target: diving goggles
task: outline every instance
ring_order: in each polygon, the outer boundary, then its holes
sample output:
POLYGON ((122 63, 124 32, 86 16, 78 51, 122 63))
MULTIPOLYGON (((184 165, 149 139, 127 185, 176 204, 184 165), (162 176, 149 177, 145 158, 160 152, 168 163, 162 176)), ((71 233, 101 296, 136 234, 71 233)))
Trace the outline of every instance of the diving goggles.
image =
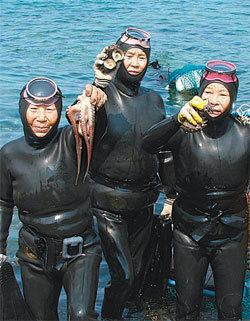
POLYGON ((132 45, 139 45, 144 48, 150 48, 150 40, 151 36, 150 33, 147 32, 141 29, 136 28, 132 27, 128 27, 130 28, 127 28, 125 32, 124 32, 119 40, 120 42, 125 43, 132 45))
POLYGON ((42 77, 38 77, 33 79, 28 82, 23 93, 23 98, 28 102, 33 105, 44 105, 48 106, 54 104, 62 96, 58 89, 56 83, 52 80, 48 78, 42 77))
POLYGON ((233 63, 225 61, 219 60, 213 60, 211 61, 207 61, 205 71, 202 77, 208 80, 215 80, 217 79, 227 83, 232 82, 237 82, 237 77, 235 74, 236 70, 236 66, 233 63))

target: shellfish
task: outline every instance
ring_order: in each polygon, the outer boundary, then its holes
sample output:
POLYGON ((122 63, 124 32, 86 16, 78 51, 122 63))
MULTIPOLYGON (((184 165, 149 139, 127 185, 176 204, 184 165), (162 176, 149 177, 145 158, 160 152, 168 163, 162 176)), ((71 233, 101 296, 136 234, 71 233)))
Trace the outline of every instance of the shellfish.
POLYGON ((92 154, 93 148, 94 135, 95 125, 95 108, 90 102, 90 98, 85 95, 85 90, 82 95, 78 96, 78 104, 67 107, 67 115, 72 125, 75 137, 76 146, 77 162, 77 174, 75 182, 75 185, 77 185, 80 173, 81 166, 82 150, 82 137, 84 140, 86 145, 87 151, 87 161, 86 170, 83 178, 83 182, 86 178, 87 174, 89 170, 92 154))
POLYGON ((105 73, 109 73, 113 71, 116 67, 117 63, 122 61, 124 57, 124 52, 120 49, 119 45, 113 44, 111 46, 105 47, 104 52, 106 55, 107 56, 103 59, 99 59, 97 62, 97 64, 100 70, 105 73))
POLYGON ((207 125, 207 121, 204 117, 204 112, 212 112, 212 106, 209 102, 203 107, 205 108, 201 111, 202 110, 196 110, 199 115, 200 115, 202 119, 202 123, 197 123, 197 125, 194 125, 189 122, 186 119, 181 126, 186 132, 190 132, 190 133, 198 131, 205 127, 207 125))

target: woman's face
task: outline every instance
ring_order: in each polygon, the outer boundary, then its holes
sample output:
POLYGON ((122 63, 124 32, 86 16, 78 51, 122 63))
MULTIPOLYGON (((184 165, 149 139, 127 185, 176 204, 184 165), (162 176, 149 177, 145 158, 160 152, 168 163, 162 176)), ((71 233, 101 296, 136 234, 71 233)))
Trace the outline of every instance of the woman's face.
POLYGON ((142 72, 145 68, 147 65, 147 56, 144 51, 139 48, 130 48, 125 54, 124 61, 124 65, 126 69, 130 75, 136 76, 142 72))
POLYGON ((209 116, 214 118, 219 116, 223 113, 229 108, 231 100, 230 95, 228 90, 225 86, 220 83, 210 83, 205 89, 202 94, 201 98, 211 105, 211 111, 208 112, 209 116))
POLYGON ((57 110, 55 104, 49 106, 41 105, 33 105, 31 103, 27 109, 26 115, 27 121, 31 127, 34 133, 37 137, 44 137, 51 129, 56 122, 57 122, 58 116, 57 110))

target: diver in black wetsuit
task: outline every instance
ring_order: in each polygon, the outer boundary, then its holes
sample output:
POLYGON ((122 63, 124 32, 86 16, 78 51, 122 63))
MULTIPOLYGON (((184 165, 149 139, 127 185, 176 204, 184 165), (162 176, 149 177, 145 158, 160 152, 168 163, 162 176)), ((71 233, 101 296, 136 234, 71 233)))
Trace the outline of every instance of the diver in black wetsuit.
MULTIPOLYGON (((147 252, 151 232, 154 204, 158 197, 159 193, 155 188, 159 182, 157 177, 158 167, 158 159, 156 155, 151 155, 141 149, 142 135, 151 125, 165 118, 164 104, 160 96, 153 91, 139 86, 146 71, 149 60, 150 49, 149 34, 142 30, 129 28, 117 42, 125 53, 125 57, 117 72, 114 80, 104 90, 107 95, 108 99, 103 108, 97 113, 96 138, 95 147, 92 160, 91 175, 93 182, 92 202, 94 214, 97 218, 101 243, 111 276, 111 280, 106 287, 102 310, 102 318, 121 319, 126 302, 131 295, 137 293, 141 285, 148 253, 147 252), (133 37, 127 34, 133 32, 133 37)), ((94 83, 98 85, 103 83, 97 76, 94 83)))
MULTIPOLYGON (((47 78, 37 78, 30 81, 21 92, 19 104, 19 110, 24 130, 24 137, 8 143, 2 147, 0 154, 1 158, 0 243, 1 258, 6 255, 7 239, 15 205, 18 210, 19 219, 23 224, 19 234, 19 249, 17 253, 20 265, 25 300, 37 320, 58 320, 58 300, 63 285, 67 295, 68 319, 73 320, 96 320, 98 315, 95 311, 95 302, 98 280, 99 266, 101 258, 101 248, 93 227, 93 220, 90 210, 89 183, 80 179, 78 185, 75 185, 76 163, 74 134, 71 125, 58 129, 62 107, 62 98, 61 91, 53 81, 47 78)), ((83 159, 82 167, 86 168, 86 159, 83 159)))
POLYGON ((243 124, 231 115, 231 107, 235 103, 238 87, 238 80, 235 74, 235 66, 227 62, 212 61, 208 63, 205 71, 201 80, 200 91, 201 98, 196 97, 184 106, 178 115, 154 125, 151 129, 146 132, 143 141, 143 148, 151 153, 155 153, 166 147, 172 149, 177 181, 178 196, 173 207, 175 272, 177 296, 177 320, 198 320, 202 297, 202 291, 208 264, 211 264, 214 276, 216 299, 219 320, 241 320, 244 279, 246 268, 247 236, 247 223, 248 217, 245 191, 249 178, 249 126, 243 124), (208 123, 203 129, 190 133, 179 127, 187 120, 194 125, 203 121, 193 107, 204 109, 204 101, 209 104, 210 109, 204 113, 208 123))

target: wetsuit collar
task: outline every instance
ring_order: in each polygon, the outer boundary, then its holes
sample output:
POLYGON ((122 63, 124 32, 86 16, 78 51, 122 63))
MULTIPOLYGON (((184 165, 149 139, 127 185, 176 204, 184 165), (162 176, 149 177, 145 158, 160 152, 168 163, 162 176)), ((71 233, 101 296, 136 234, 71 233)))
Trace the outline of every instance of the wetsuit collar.
MULTIPOLYGON (((136 96, 138 93, 140 86, 140 82, 134 81, 130 81, 129 79, 133 76, 127 77, 123 77, 123 75, 120 75, 120 77, 116 77, 114 81, 114 82, 116 86, 120 91, 128 96, 136 96)), ((123 72, 124 76, 127 72, 128 75, 128 73, 126 70, 123 72)), ((126 69, 125 68, 121 66, 120 69, 122 68, 126 69)))
POLYGON ((230 122, 233 116, 229 112, 225 115, 226 112, 222 114, 223 117, 212 118, 212 117, 207 118, 207 126, 204 127, 203 130, 206 135, 213 138, 218 138, 224 135, 228 128, 230 122))

